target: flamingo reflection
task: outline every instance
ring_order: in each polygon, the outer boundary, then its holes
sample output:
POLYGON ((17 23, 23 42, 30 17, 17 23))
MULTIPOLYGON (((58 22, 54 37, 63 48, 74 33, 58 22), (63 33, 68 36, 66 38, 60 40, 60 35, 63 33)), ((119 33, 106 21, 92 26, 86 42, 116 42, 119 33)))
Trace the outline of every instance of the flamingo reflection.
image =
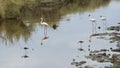
POLYGON ((91 47, 93 38, 95 38, 97 34, 93 34, 89 36, 89 40, 88 51, 91 51, 91 47))
POLYGON ((91 17, 90 13, 88 16, 89 17, 89 21, 92 23, 92 33, 97 33, 96 30, 97 22, 96 24, 96 19, 91 17))
POLYGON ((41 39, 41 45, 43 45, 43 42, 47 40, 49 37, 45 36, 41 39))
POLYGON ((93 34, 89 36, 89 42, 92 42, 92 38, 94 38, 100 34, 93 34))

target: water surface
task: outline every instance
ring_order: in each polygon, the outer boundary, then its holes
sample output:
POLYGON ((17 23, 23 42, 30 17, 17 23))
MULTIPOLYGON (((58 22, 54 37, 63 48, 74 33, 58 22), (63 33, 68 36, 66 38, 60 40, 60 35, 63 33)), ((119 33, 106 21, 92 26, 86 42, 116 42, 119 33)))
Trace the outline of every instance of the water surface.
MULTIPOLYGON (((24 26, 25 24, 23 25, 24 22, 19 22, 21 23, 17 25, 13 22, 9 21, 5 21, 2 25, 1 29, 0 52, 1 56, 0 57, 0 68, 75 68, 88 66, 93 67, 100 67, 104 68, 105 66, 112 67, 116 66, 113 62, 112 64, 110 59, 108 62, 100 61, 96 59, 92 60, 92 57, 90 57, 91 50, 92 51, 104 49, 110 50, 105 52, 107 55, 110 54, 110 58, 115 54, 120 55, 120 52, 113 52, 109 49, 114 48, 120 48, 115 45, 119 44, 119 40, 109 39, 112 37, 114 37, 114 34, 111 33, 118 33, 118 35, 115 35, 115 36, 119 36, 119 35, 119 31, 114 30, 116 29, 110 30, 105 30, 103 29, 104 27, 103 23, 107 23, 106 24, 108 28, 112 26, 119 26, 120 19, 119 21, 120 16, 119 11, 120 13, 120 1, 114 1, 111 0, 108 4, 104 6, 102 5, 92 10, 87 9, 83 11, 71 12, 60 17, 55 19, 53 18, 50 19, 54 19, 52 25, 48 18, 46 21, 50 24, 47 29, 47 34, 44 34, 44 27, 40 25, 40 19, 36 21, 35 19, 30 20, 30 21, 26 19, 25 23, 34 22, 34 25, 33 23, 28 26, 24 26), (97 27, 101 26, 101 29, 96 29, 98 35, 93 35, 95 34, 92 29, 92 25, 88 18, 89 13, 90 14, 97 20, 97 27), (105 21, 101 21, 100 18, 101 15, 105 16, 108 19, 105 21), (84 64, 76 65, 77 64, 72 62, 80 62, 82 61, 86 62, 84 64), (82 48, 84 51, 78 49, 82 48), (49 37, 46 40, 45 37, 49 37), (25 47, 29 48, 27 49, 23 48, 25 47), (10 24, 15 24, 15 25, 10 26, 12 25, 10 24), (12 22, 10 23, 5 23, 7 22, 12 22), (54 24, 54 29, 52 28, 53 26, 54 24), (79 41, 84 41, 80 43, 79 41), (14 27, 14 28, 11 27, 15 26, 14 27), (3 28, 7 27, 6 28, 6 29, 3 28), (103 34, 105 35, 100 35, 103 34), (112 42, 114 43, 109 43, 112 42)), ((93 54, 98 54, 103 52, 97 52, 99 53, 95 53, 93 54)), ((119 64, 118 62, 118 66, 120 67, 119 64)), ((65 7, 61 8, 64 9, 65 7)))

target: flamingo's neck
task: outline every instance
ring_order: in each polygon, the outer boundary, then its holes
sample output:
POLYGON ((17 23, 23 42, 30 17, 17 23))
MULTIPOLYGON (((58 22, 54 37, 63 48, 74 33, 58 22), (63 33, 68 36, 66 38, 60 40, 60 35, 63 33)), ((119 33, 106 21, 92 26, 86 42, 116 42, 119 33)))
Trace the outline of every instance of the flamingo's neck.
POLYGON ((88 15, 89 19, 94 19, 93 16, 89 15, 89 17, 88 15))
POLYGON ((41 19, 41 25, 43 23, 43 19, 41 19))

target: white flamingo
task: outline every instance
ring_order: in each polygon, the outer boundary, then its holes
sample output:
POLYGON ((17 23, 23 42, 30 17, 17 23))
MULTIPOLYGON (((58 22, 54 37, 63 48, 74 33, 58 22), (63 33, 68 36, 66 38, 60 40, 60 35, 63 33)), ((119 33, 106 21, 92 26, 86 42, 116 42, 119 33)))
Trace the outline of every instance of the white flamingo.
POLYGON ((44 34, 46 37, 47 33, 47 29, 48 25, 45 21, 44 23, 42 16, 41 19, 41 23, 40 21, 41 24, 44 28, 44 34))
POLYGON ((103 21, 107 20, 106 19, 106 17, 102 16, 100 16, 100 19, 103 21))
POLYGON ((107 28, 106 21, 107 20, 105 16, 100 16, 100 18, 103 22, 103 30, 104 32, 107 28))
POLYGON ((90 13, 88 16, 90 21, 92 22, 92 26, 93 30, 92 28, 94 34, 94 31, 96 34, 96 25, 97 27, 96 19, 95 18, 91 18, 91 17, 90 13))
POLYGON ((44 23, 42 16, 41 19, 41 25, 44 25, 42 26, 47 27, 48 25, 45 21, 44 23))
POLYGON ((42 40, 41 45, 43 45, 43 41, 47 40, 49 37, 47 37, 47 27, 49 26, 45 21, 44 23, 43 18, 41 18, 41 23, 40 21, 41 24, 44 28, 44 36, 41 40, 41 42, 42 40))

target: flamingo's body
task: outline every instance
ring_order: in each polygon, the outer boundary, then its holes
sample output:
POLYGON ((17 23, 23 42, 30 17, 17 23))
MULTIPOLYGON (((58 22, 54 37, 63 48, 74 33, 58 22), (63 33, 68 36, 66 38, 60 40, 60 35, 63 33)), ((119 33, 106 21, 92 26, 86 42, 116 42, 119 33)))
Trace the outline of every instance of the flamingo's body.
POLYGON ((96 19, 95 18, 91 18, 91 17, 90 13, 88 16, 90 21, 92 22, 96 22, 96 19))
POLYGON ((102 16, 100 16, 100 19, 104 21, 105 19, 106 21, 106 17, 102 16))
POLYGON ((92 22, 96 22, 96 19, 92 18, 90 18, 88 19, 92 22))
POLYGON ((107 24, 106 20, 107 20, 105 16, 100 16, 100 18, 103 22, 103 30, 104 32, 107 28, 107 24))
POLYGON ((93 30, 92 28, 94 34, 95 32, 96 34, 96 25, 97 27, 96 19, 95 18, 91 18, 91 15, 89 13, 88 18, 89 16, 89 21, 93 23, 92 24, 93 30))
POLYGON ((47 40, 49 37, 47 37, 47 27, 49 26, 45 21, 44 23, 43 18, 41 18, 41 23, 40 21, 41 24, 44 28, 44 37, 42 39, 41 45, 43 45, 43 41, 47 40))
POLYGON ((48 24, 45 22, 43 22, 43 18, 41 18, 41 23, 40 21, 41 24, 44 28, 44 34, 46 37, 47 33, 47 28, 48 24))
POLYGON ((41 18, 41 25, 45 26, 46 27, 49 25, 45 22, 43 22, 43 18, 41 18))
POLYGON ((48 25, 46 22, 42 22, 41 25, 45 26, 49 26, 48 25))

